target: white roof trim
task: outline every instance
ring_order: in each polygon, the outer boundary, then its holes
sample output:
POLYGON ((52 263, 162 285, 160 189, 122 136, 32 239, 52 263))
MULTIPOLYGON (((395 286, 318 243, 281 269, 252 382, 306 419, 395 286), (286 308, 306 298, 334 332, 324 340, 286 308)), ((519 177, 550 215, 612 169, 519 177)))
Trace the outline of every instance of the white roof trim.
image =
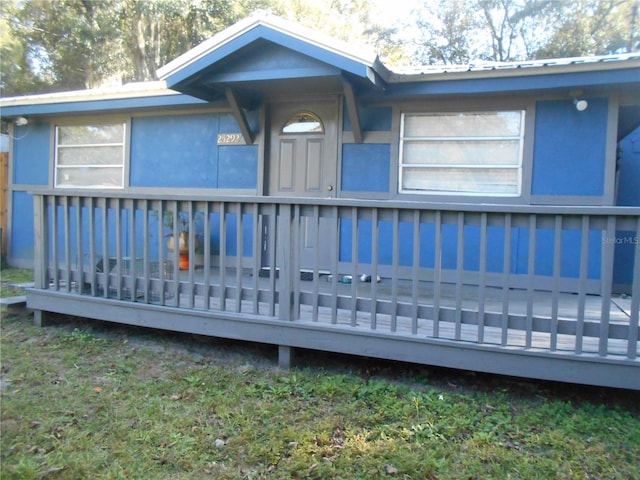
POLYGON ((143 97, 173 95, 178 95, 179 93, 166 87, 166 82, 162 81, 151 81, 147 82, 136 82, 114 87, 110 87, 43 94, 0 98, 0 106, 5 107, 14 106, 44 104, 51 104, 67 102, 74 102, 117 99, 138 98, 143 97))
POLYGON ((377 54, 369 49, 341 41, 264 11, 259 11, 252 15, 223 30, 162 67, 157 72, 159 79, 165 79, 185 67, 197 61, 213 51, 230 42, 256 27, 262 25, 317 46, 352 60, 372 67, 377 59, 377 54))
POLYGON ((391 81, 401 82, 434 79, 468 76, 470 72, 481 72, 493 76, 500 76, 501 71, 508 75, 515 75, 519 74, 526 75, 534 74, 555 73, 559 70, 573 71, 580 70, 591 70, 629 68, 636 66, 640 61, 640 53, 635 53, 598 56, 573 57, 552 59, 528 60, 517 62, 504 62, 478 61, 463 65, 430 65, 401 67, 394 69, 391 81))

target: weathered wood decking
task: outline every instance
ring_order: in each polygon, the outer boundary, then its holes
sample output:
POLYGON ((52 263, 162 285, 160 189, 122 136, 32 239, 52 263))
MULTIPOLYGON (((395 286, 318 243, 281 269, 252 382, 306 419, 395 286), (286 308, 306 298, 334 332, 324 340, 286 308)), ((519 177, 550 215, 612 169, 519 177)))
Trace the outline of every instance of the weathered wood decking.
POLYGON ((593 244, 594 232, 611 239, 620 231, 630 231, 640 239, 639 209, 470 206, 462 207, 341 201, 293 203, 279 199, 165 200, 123 195, 107 198, 56 193, 36 197, 38 237, 36 287, 28 293, 28 303, 41 321, 48 311, 137 325, 281 345, 282 363, 287 364, 289 347, 301 347, 511 375, 626 388, 640 389, 640 359, 638 355, 638 311, 640 296, 640 247, 636 244, 630 295, 612 295, 614 243, 603 241, 593 244), (164 251, 165 226, 153 222, 165 210, 186 214, 191 233, 195 231, 194 218, 202 213, 201 237, 219 239, 215 249, 206 241, 197 267, 193 261, 187 271, 176 270, 178 252, 164 251), (552 239, 552 275, 537 275, 536 255, 528 255, 528 274, 516 275, 509 268, 512 229, 528 227, 529 250, 534 251, 540 231, 552 239), (427 248, 441 251, 445 225, 457 227, 457 260, 452 271, 439 260, 429 268, 420 265, 426 241, 417 233, 432 223, 434 235, 427 248), (302 269, 303 228, 309 227, 316 240, 331 242, 333 255, 326 263, 318 256, 302 269), (567 230, 577 231, 578 278, 562 276, 563 236, 567 230), (503 228, 504 272, 488 271, 488 228, 503 228), (464 269, 465 226, 479 227, 478 268, 471 272, 464 269), (358 239, 364 235, 371 239, 369 261, 348 262, 339 238, 347 232, 356 241, 347 246, 353 258, 362 258, 358 239), (409 248, 412 266, 400 260, 402 233, 413 232, 409 248), (590 255, 597 246, 600 263, 600 280, 589 274, 590 255), (385 247, 390 250, 390 265, 374 261, 385 247), (390 228, 389 245, 378 240, 381 228, 390 228), (382 281, 364 282, 357 280, 362 273, 382 281), (321 225, 334 225, 331 231, 322 231, 321 225))

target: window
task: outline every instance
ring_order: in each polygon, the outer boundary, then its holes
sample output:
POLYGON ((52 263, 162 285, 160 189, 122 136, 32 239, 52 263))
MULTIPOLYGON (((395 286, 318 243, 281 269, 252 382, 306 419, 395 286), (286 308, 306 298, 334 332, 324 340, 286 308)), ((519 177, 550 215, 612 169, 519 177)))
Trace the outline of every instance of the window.
POLYGON ((521 192, 522 162, 524 127, 524 111, 500 111, 490 112, 413 114, 405 113, 401 117, 399 192, 404 193, 459 195, 519 196, 521 192))
POLYGON ((125 140, 126 124, 122 123, 106 124, 63 126, 56 126, 55 135, 55 187, 64 188, 123 188, 124 182, 125 140))
POLYGON ((296 114, 289 119, 282 128, 282 133, 287 134, 293 134, 320 133, 324 133, 324 128, 321 120, 315 113, 303 111, 296 114))

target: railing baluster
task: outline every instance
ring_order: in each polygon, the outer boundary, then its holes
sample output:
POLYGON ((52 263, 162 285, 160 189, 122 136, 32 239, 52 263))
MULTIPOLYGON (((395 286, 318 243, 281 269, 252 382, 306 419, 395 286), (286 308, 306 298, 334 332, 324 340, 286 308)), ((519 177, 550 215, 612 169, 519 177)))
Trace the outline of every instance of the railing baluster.
POLYGON ((137 248, 136 241, 137 243, 136 226, 136 203, 134 199, 125 201, 125 207, 129 214, 129 235, 130 241, 129 256, 129 266, 127 270, 131 295, 131 301, 137 302, 137 248))
POLYGON ((84 293, 84 274, 83 245, 82 247, 83 240, 82 233, 83 229, 82 212, 82 202, 80 197, 73 197, 73 202, 76 206, 76 245, 77 243, 76 252, 76 267, 74 271, 73 277, 76 282, 77 288, 77 293, 81 295, 84 293))
POLYGON ((274 203, 271 207, 268 222, 268 236, 267 243, 269 251, 268 257, 270 262, 269 271, 269 297, 268 314, 271 316, 275 316, 276 295, 276 279, 277 275, 276 248, 277 235, 276 234, 276 223, 278 212, 278 205, 274 203))
MULTIPOLYGON (((312 302, 311 309, 312 307, 312 321, 316 323, 319 319, 319 301, 320 251, 320 247, 322 240, 321 236, 320 217, 320 210, 318 205, 314 205, 313 210, 313 215, 312 219, 314 227, 313 232, 314 237, 313 241, 317 248, 315 248, 314 263, 313 269, 312 302)), ((333 281, 337 281, 337 275, 334 273, 332 277, 333 281)), ((297 248, 301 248, 300 243, 297 248)))
POLYGON ((252 267, 253 281, 253 295, 252 299, 253 305, 253 314, 259 314, 259 277, 261 265, 260 262, 260 254, 262 242, 260 214, 259 205, 258 203, 254 203, 252 211, 252 224, 254 240, 252 245, 253 249, 252 253, 253 257, 252 267))
MULTIPOLYGON (((359 240, 359 210, 356 206, 351 209, 352 215, 352 238, 351 253, 352 257, 351 274, 351 284, 350 288, 351 292, 351 318, 350 320, 352 328, 357 326, 358 303, 358 288, 359 240)), ((341 281, 336 274, 336 282, 341 281)))
POLYGON ((509 213, 504 213, 504 241, 503 264, 502 293, 502 307, 501 330, 501 345, 506 346, 508 342, 509 330, 509 315, 510 283, 509 285, 511 266, 511 253, 512 231, 512 215, 509 213))
POLYGON ((210 277, 211 273, 211 224, 210 220, 211 210, 211 203, 207 201, 203 204, 204 211, 203 214, 203 252, 204 256, 203 269, 203 293, 204 291, 203 306, 204 310, 209 310, 211 305, 210 303, 211 293, 210 277))
POLYGON ((442 213, 440 209, 435 212, 434 229, 435 229, 434 234, 434 276, 433 283, 434 281, 433 310, 433 337, 437 338, 441 335, 439 331, 440 315, 441 285, 442 267, 442 213))
POLYGON ((226 236, 227 232, 226 209, 226 202, 220 202, 220 225, 220 258, 219 262, 220 266, 220 295, 219 306, 220 310, 225 311, 226 309, 226 265, 227 247, 226 236))
POLYGON ((373 207, 371 215, 371 222, 372 226, 371 231, 371 241, 372 245, 371 258, 371 280, 370 287, 371 307, 370 305, 371 321, 370 327, 373 331, 377 329, 377 277, 379 253, 379 236, 378 213, 378 209, 373 207))
MULTIPOLYGON (((336 277, 338 273, 338 264, 340 248, 338 231, 339 233, 340 221, 339 210, 337 206, 331 207, 332 216, 330 236, 333 240, 332 245, 333 245, 332 256, 332 271, 335 272, 336 277)), ((336 325, 338 314, 338 281, 332 282, 331 291, 332 294, 331 299, 331 323, 336 325)))
POLYGON ((158 203, 158 221, 157 225, 158 239, 158 246, 159 290, 159 302, 161 305, 165 305, 166 299, 166 277, 170 275, 175 277, 175 268, 170 268, 170 261, 165 258, 165 235, 164 228, 165 206, 165 202, 161 200, 158 203))
POLYGON ((194 211, 194 201, 188 201, 188 253, 189 257, 188 268, 188 308, 194 308, 195 304, 195 284, 194 273, 196 256, 195 243, 195 238, 196 234, 195 230, 194 211))
POLYGON ((69 197, 65 195, 62 199, 63 215, 64 248, 64 255, 65 259, 64 262, 65 266, 64 273, 64 280, 65 286, 64 290, 67 292, 71 292, 71 245, 70 216, 69 197))
POLYGON ((97 263, 96 254, 96 244, 95 211, 97 207, 95 200, 92 196, 87 199, 88 211, 89 233, 89 267, 91 290, 91 296, 97 296, 97 288, 96 267, 97 263))
POLYGON ((400 223, 399 220, 399 211, 396 207, 393 211, 393 224, 392 229, 393 233, 392 246, 392 267, 391 290, 391 322, 390 326, 391 332, 396 332, 397 328, 397 320, 398 314, 397 310, 398 306, 398 293, 399 271, 399 243, 400 245, 399 236, 400 223))
MULTIPOLYGON (((300 251, 302 251, 301 240, 301 234, 303 221, 308 225, 309 219, 303 215, 302 209, 300 205, 292 205, 293 215, 293 231, 290 237, 292 240, 290 255, 292 272, 291 273, 292 283, 291 287, 292 303, 292 320, 298 320, 300 316, 301 277, 301 270, 302 268, 300 251)), ((316 250, 318 249, 316 244, 316 250)))
POLYGON ((418 317, 419 295, 419 281, 420 259, 420 210, 414 210, 413 227, 413 248, 412 283, 412 303, 411 332, 415 335, 418 331, 418 317))
POLYGON ((536 241, 537 228, 535 215, 531 214, 529 217, 529 248, 528 255, 527 278, 526 312, 526 322, 525 326, 526 330, 525 347, 529 349, 532 345, 533 315, 535 288, 536 241))
POLYGON ((49 197, 36 195, 34 198, 34 288, 46 290, 49 286, 47 269, 49 261, 48 258, 49 219, 47 203, 49 197))
POLYGON ((456 264, 455 306, 455 331, 454 336, 455 340, 461 340, 462 315, 462 294, 463 286, 464 264, 464 227, 465 225, 464 212, 458 212, 457 219, 457 241, 456 264))
POLYGON ((110 282, 110 273, 111 263, 109 257, 108 232, 108 204, 106 198, 102 197, 99 201, 99 205, 101 205, 102 211, 102 249, 103 257, 102 262, 103 268, 103 297, 108 299, 110 282))
POLYGON ((123 271, 122 269, 123 253, 122 236, 123 238, 122 225, 121 199, 119 198, 114 199, 115 207, 116 239, 116 258, 117 292, 117 298, 122 301, 123 297, 123 284, 122 279, 123 271))
POLYGON ((143 297, 145 303, 150 303, 150 270, 149 233, 149 200, 145 198, 142 202, 143 240, 143 274, 144 280, 143 297))
POLYGON ((579 276, 578 306, 575 339, 575 354, 581 354, 583 347, 583 339, 585 315, 586 297, 588 269, 589 247, 589 217, 583 214, 581 222, 581 248, 579 276))
POLYGON ((636 221, 636 225, 635 236, 633 240, 635 244, 634 253, 633 280, 632 281, 631 300, 628 335, 627 356, 630 359, 636 359, 638 354, 639 327, 640 297, 640 216, 636 221))
POLYGON ((180 271, 179 252, 180 234, 179 230, 180 218, 179 202, 175 200, 171 202, 170 213, 173 219, 172 232, 174 243, 172 255, 173 271, 172 295, 174 306, 180 306, 180 271))
POLYGON ((562 247, 562 228, 563 220, 561 215, 555 215, 554 234, 553 269, 552 292, 552 303, 550 325, 550 350, 554 352, 557 348, 558 322, 559 308, 560 286, 562 247))
POLYGON ((54 290, 58 292, 60 288, 59 269, 59 261, 58 242, 59 238, 58 217, 58 196, 53 196, 52 213, 51 217, 52 219, 52 245, 53 267, 52 278, 54 290))
POLYGON ((600 356, 606 356, 608 353, 609 328, 611 304, 611 297, 613 281, 613 270, 616 230, 616 217, 609 215, 607 219, 605 234, 605 239, 614 241, 605 241, 601 242, 602 246, 601 273, 601 308, 599 336, 599 345, 598 352, 600 356))
POLYGON ((488 231, 487 212, 482 212, 480 219, 480 247, 479 270, 478 301, 478 310, 477 314, 478 328, 478 343, 484 343, 485 315, 486 289, 487 252, 487 241, 488 231))

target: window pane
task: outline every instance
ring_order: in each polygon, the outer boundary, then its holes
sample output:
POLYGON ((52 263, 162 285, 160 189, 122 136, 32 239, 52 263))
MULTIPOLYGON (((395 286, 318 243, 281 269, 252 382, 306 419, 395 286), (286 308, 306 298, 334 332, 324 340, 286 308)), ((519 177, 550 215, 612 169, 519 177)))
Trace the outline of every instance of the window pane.
POLYGON ((109 125, 92 125, 70 126, 58 126, 58 139, 59 145, 84 145, 97 144, 124 143, 124 124, 113 124, 109 125))
POLYGON ((519 194, 518 187, 519 169, 497 169, 485 168, 475 169, 453 168, 403 168, 402 185, 403 190, 429 191, 435 193, 459 193, 492 194, 506 194, 515 195, 519 194))
POLYGON ((114 147, 97 147, 59 148, 57 161, 59 165, 123 165, 123 150, 122 146, 116 146, 114 147))
POLYGON ((521 111, 505 111, 500 112, 456 113, 446 113, 415 115, 405 115, 404 124, 404 137, 484 137, 507 136, 519 136, 521 128, 521 111))
POLYGON ((282 133, 323 133, 324 131, 321 119, 315 114, 311 112, 299 112, 293 116, 287 121, 282 129, 282 133))
POLYGON ((405 142, 403 146, 403 164, 478 165, 519 165, 520 151, 519 141, 499 141, 461 141, 405 142))
POLYGON ((58 168, 56 172, 56 187, 78 188, 90 187, 101 188, 122 188, 123 167, 90 168, 92 167, 71 167, 67 168, 58 168))

